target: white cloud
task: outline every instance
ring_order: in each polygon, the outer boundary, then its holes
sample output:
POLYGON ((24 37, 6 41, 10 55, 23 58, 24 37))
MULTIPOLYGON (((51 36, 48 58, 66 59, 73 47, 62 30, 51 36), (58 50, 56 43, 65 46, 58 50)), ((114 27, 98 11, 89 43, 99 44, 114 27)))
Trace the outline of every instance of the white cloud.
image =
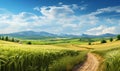
POLYGON ((6 14, 1 14, 0 17, 0 25, 4 26, 6 27, 0 28, 0 33, 8 33, 13 32, 20 31, 28 29, 31 25, 34 25, 35 21, 37 21, 38 16, 35 15, 31 13, 25 12, 23 12, 16 15, 14 14, 4 15, 6 14))
POLYGON ((40 10, 39 7, 35 7, 35 8, 32 9, 38 11, 40 10))
POLYGON ((80 6, 80 10, 86 10, 88 5, 87 4, 83 4, 85 5, 80 6))
POLYGON ((78 34, 85 33, 85 32, 89 34, 97 34, 112 33, 118 33, 120 32, 116 31, 116 28, 120 30, 116 25, 115 23, 116 23, 120 24, 120 21, 117 19, 109 19, 109 18, 105 20, 105 22, 103 21, 98 17, 95 15, 100 14, 106 12, 112 12, 114 11, 109 11, 109 8, 113 8, 111 9, 115 11, 115 12, 119 12, 119 11, 115 9, 118 9, 118 7, 110 7, 101 9, 99 9, 95 12, 89 13, 90 14, 78 15, 74 15, 76 14, 75 10, 79 10, 79 12, 86 9, 87 5, 85 6, 80 6, 76 4, 68 5, 64 5, 62 4, 58 6, 51 6, 37 7, 34 8, 35 11, 39 11, 41 14, 42 15, 37 15, 33 13, 26 12, 22 12, 18 14, 0 14, 0 25, 3 25, 1 26, 0 27, 0 33, 7 33, 20 31, 27 30, 41 31, 45 31, 55 33, 65 33, 78 34), (107 27, 104 23, 108 23, 113 24, 111 27, 107 27), (103 26, 99 26, 100 24, 105 25, 103 26), (98 26, 100 27, 95 27, 98 26), (80 9, 81 7, 81 11, 80 9), (89 29, 91 30, 88 30, 89 29))
POLYGON ((116 27, 112 26, 113 27, 109 27, 101 25, 100 26, 93 28, 90 29, 86 31, 87 34, 94 35, 99 35, 107 33, 112 33, 116 34, 116 27))
POLYGON ((59 7, 53 6, 44 7, 40 8, 40 13, 46 17, 50 19, 55 19, 56 17, 60 17, 61 16, 62 17, 70 15, 74 13, 74 12, 70 7, 69 5, 63 5, 59 7))
POLYGON ((0 14, 13 14, 11 12, 3 8, 0 8, 0 14))
POLYGON ((75 9, 79 9, 79 6, 76 4, 72 4, 72 8, 75 9))
POLYGON ((115 12, 120 13, 120 6, 113 6, 115 7, 110 7, 98 9, 97 11, 90 13, 90 15, 97 15, 102 13, 111 12, 115 12))
POLYGON ((64 3, 60 2, 57 4, 61 5, 64 3))

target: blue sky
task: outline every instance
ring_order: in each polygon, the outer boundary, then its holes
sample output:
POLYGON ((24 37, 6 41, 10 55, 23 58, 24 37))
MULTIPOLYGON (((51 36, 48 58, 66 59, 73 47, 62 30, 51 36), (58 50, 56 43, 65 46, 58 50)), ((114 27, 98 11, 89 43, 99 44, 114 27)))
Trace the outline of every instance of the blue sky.
POLYGON ((9 33, 23 31, 30 31, 28 30, 37 31, 45 31, 47 32, 61 34, 59 33, 72 34, 83 34, 83 33, 95 35, 103 34, 108 33, 119 34, 120 32, 120 19, 120 0, 0 0, 0 33, 9 33))

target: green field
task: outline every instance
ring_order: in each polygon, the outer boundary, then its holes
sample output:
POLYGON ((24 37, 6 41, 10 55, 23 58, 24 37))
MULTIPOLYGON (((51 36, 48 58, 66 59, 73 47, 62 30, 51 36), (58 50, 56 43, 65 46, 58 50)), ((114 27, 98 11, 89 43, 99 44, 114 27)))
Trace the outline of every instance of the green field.
POLYGON ((120 41, 115 41, 115 42, 107 44, 102 45, 100 48, 101 49, 97 49, 92 52, 95 53, 101 56, 102 56, 103 60, 102 59, 99 71, 102 71, 100 70, 105 71, 120 71, 120 41))
POLYGON ((74 50, 69 48, 65 48, 51 45, 27 45, 15 43, 3 41, 0 41, 0 70, 3 71, 49 71, 47 70, 51 71, 55 71, 57 70, 62 71, 71 70, 75 64, 80 63, 78 62, 83 62, 85 58, 86 54, 86 51, 82 51, 74 50), (68 66, 70 67, 67 67, 68 66))
POLYGON ((21 40, 22 43, 17 43, 6 41, 0 40, 0 71, 71 71, 74 67, 77 64, 82 63, 86 60, 86 56, 88 52, 90 52, 96 54, 100 57, 101 57, 100 66, 98 71, 120 71, 120 53, 119 55, 120 49, 120 41, 113 40, 115 41, 111 42, 106 38, 107 42, 108 43, 101 44, 100 41, 102 39, 98 38, 90 39, 85 39, 85 38, 81 40, 80 38, 74 38, 72 39, 57 39, 39 40, 21 40), (29 41, 31 41, 32 44, 31 45, 25 44, 29 41), (91 45, 88 45, 89 40, 93 41, 91 45))

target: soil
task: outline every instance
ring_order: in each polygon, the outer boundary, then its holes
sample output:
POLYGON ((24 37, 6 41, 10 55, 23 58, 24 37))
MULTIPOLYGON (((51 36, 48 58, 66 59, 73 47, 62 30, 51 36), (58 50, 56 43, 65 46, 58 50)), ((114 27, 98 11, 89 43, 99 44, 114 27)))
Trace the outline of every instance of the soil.
POLYGON ((72 71, 97 71, 97 70, 99 66, 99 62, 96 56, 95 57, 92 53, 88 53, 87 56, 87 60, 85 62, 85 64, 84 62, 81 66, 81 64, 76 66, 72 71))

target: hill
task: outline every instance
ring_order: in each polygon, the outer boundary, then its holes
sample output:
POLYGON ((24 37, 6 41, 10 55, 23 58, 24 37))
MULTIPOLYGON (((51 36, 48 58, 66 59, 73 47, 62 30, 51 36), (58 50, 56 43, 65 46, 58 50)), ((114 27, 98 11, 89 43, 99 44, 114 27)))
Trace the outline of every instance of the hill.
POLYGON ((107 33, 106 34, 96 35, 83 34, 82 33, 82 37, 93 38, 97 38, 110 37, 114 37, 118 34, 107 33))
POLYGON ((80 35, 66 34, 55 34, 47 32, 42 31, 42 32, 28 31, 24 31, 20 32, 13 33, 5 34, 0 34, 2 36, 8 36, 17 38, 26 39, 42 39, 55 38, 82 38, 80 37, 85 38, 95 38, 108 37, 112 37, 116 36, 116 34, 112 34, 108 33, 100 35, 92 35, 84 34, 80 35))
POLYGON ((71 38, 80 37, 80 36, 68 34, 55 34, 42 31, 42 32, 28 31, 24 31, 20 32, 13 33, 5 34, 0 34, 2 36, 7 36, 19 38, 26 39, 44 39, 47 38, 45 39, 52 38, 71 38))

